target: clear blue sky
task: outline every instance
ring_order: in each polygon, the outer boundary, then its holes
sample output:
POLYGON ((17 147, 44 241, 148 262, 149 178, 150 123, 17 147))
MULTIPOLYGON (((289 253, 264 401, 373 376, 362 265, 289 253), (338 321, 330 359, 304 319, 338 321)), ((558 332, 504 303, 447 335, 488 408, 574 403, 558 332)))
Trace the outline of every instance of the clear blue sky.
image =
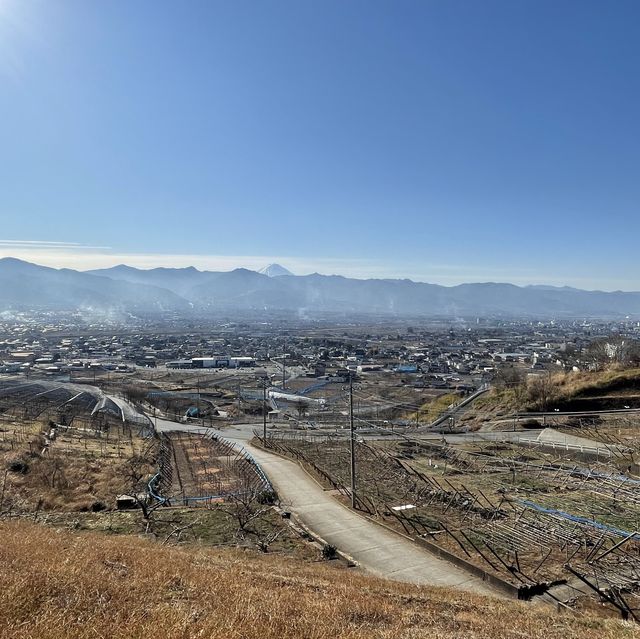
POLYGON ((0 252, 65 265, 89 266, 124 261, 140 265, 175 264, 255 264, 275 258, 301 272, 317 270, 363 276, 402 276, 442 283, 484 280, 581 285, 588 288, 640 289, 637 253, 640 225, 640 2, 630 1, 551 0, 289 1, 141 0, 0 0, 0 252), (76 243, 80 246, 16 245, 16 241, 76 243))

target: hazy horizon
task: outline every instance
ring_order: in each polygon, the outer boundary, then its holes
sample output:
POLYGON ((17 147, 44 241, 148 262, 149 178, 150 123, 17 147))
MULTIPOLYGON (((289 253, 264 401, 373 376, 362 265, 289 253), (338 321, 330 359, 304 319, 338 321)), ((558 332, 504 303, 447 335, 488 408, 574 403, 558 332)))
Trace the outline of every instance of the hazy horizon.
MULTIPOLYGON (((141 270, 150 270, 158 268, 180 269, 193 267, 200 271, 218 271, 227 272, 242 268, 257 272, 271 265, 283 266, 297 276, 316 274, 331 276, 340 276, 360 280, 374 279, 393 280, 410 280, 417 283, 435 284, 448 287, 452 287, 463 284, 511 284, 522 287, 533 286, 549 286, 559 288, 566 287, 595 292, 640 292, 640 290, 589 288, 567 284, 556 284, 545 281, 536 281, 521 283, 516 281, 485 278, 450 282, 421 279, 404 275, 391 276, 368 274, 363 270, 350 275, 344 272, 325 270, 296 270, 293 264, 301 264, 290 258, 283 258, 259 256, 163 256, 119 255, 107 260, 103 265, 81 267, 71 258, 70 262, 54 260, 35 261, 23 256, 0 253, 0 259, 7 258, 17 259, 41 266, 59 269, 66 268, 84 272, 113 268, 119 266, 126 266, 141 270), (171 264, 165 261, 165 257, 178 259, 176 264, 171 264), (121 258, 125 261, 116 261, 121 258)), ((373 270, 381 267, 373 264, 373 270)), ((100 259, 96 264, 103 264, 100 259)), ((346 267, 353 269, 353 265, 346 267)))

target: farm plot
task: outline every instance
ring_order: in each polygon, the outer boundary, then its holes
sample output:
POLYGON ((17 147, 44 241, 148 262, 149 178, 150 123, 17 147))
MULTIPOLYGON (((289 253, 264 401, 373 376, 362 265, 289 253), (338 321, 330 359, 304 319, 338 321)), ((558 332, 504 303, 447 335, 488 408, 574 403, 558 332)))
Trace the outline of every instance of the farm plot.
POLYGON ((154 440, 139 438, 124 423, 115 421, 98 430, 78 429, 71 427, 13 424, 4 424, 0 444, 0 464, 4 470, 0 511, 62 510, 67 511, 102 510, 114 508, 117 495, 139 489, 140 479, 153 473, 156 455, 154 440))
POLYGON ((139 488, 142 478, 153 471, 157 449, 151 438, 148 426, 136 420, 123 419, 123 413, 112 400, 104 402, 105 410, 95 410, 105 398, 82 386, 38 381, 33 383, 1 383, 0 388, 0 470, 0 513, 17 513, 43 510, 83 511, 114 508, 117 495, 139 488))
MULTIPOLYGON (((546 451, 490 442, 478 442, 456 447, 439 442, 409 441, 370 443, 361 440, 356 443, 357 471, 356 501, 359 508, 399 527, 404 533, 420 539, 518 588, 523 598, 547 591, 553 597, 563 583, 562 602, 580 606, 591 596, 628 617, 635 617, 640 606, 640 519, 639 479, 621 472, 614 460, 587 465, 546 451)), ((307 434, 272 434, 266 445, 305 463, 342 494, 349 495, 350 472, 348 439, 307 434)))
POLYGON ((261 492, 271 490, 269 483, 259 469, 247 454, 218 437, 197 435, 182 433, 172 433, 162 438, 160 445, 160 492, 173 505, 181 504, 195 506, 206 506, 216 502, 221 502, 244 495, 257 495, 261 492))

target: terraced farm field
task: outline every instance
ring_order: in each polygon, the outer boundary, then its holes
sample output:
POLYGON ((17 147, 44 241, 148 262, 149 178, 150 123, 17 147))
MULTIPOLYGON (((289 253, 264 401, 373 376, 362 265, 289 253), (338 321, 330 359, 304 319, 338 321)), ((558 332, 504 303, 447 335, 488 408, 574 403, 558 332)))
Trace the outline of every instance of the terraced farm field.
MULTIPOLYGON (((626 618, 638 616, 640 607, 640 534, 640 500, 637 495, 640 479, 627 472, 630 459, 622 455, 590 462, 577 460, 572 451, 551 453, 546 447, 522 447, 516 443, 470 440, 455 446, 444 442, 408 439, 382 442, 356 441, 356 501, 359 509, 416 539, 452 555, 453 559, 477 568, 513 586, 525 598, 541 594, 574 608, 599 607, 599 600, 626 618)), ((267 443, 270 448, 301 461, 319 479, 342 494, 346 503, 350 494, 350 459, 348 438, 308 434, 272 434, 267 443)))

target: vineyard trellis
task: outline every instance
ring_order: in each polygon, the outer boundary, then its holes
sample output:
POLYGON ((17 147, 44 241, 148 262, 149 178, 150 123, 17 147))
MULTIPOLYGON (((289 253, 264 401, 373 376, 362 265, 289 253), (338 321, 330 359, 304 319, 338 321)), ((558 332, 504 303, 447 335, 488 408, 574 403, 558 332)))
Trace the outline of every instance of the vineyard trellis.
POLYGON ((214 433, 209 432, 204 435, 196 435, 184 433, 175 433, 161 435, 160 439, 158 492, 171 505, 207 506, 233 496, 274 492, 270 482, 248 452, 214 433))
MULTIPOLYGON (((477 450, 458 449, 443 442, 397 442, 392 446, 357 439, 358 472, 357 507, 369 515, 397 525, 404 533, 418 540, 425 540, 530 594, 548 592, 550 596, 562 584, 574 595, 584 594, 586 588, 619 610, 624 617, 634 618, 640 608, 640 534, 605 522, 621 512, 632 520, 637 510, 638 530, 640 526, 640 497, 636 494, 640 481, 625 475, 600 461, 589 467, 540 448, 528 450, 525 458, 516 446, 486 443, 477 450), (584 498, 589 495, 598 500, 597 515, 605 519, 604 523, 580 509, 596 508, 584 498), (577 512, 568 513, 547 503, 555 499, 567 501, 577 512), (543 485, 539 491, 517 487, 519 478, 543 485)), ((268 448, 297 460, 346 497, 350 496, 348 440, 341 436, 313 433, 272 433, 265 442, 268 448)))

